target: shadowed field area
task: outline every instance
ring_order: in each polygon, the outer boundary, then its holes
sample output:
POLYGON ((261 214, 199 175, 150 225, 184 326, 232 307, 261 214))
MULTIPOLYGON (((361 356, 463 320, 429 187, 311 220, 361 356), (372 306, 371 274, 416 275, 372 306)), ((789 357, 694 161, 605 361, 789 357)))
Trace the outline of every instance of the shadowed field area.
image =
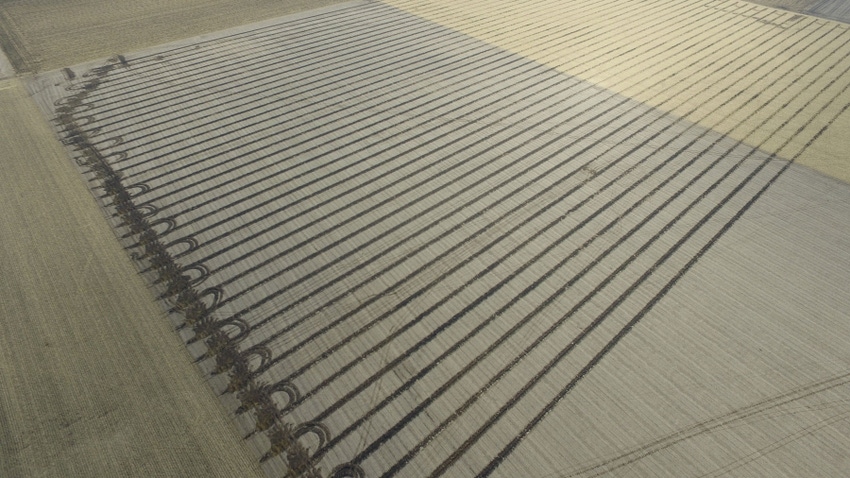
POLYGON ((850 23, 850 2, 843 0, 748 0, 755 3, 767 6, 778 8, 846 23, 850 23))

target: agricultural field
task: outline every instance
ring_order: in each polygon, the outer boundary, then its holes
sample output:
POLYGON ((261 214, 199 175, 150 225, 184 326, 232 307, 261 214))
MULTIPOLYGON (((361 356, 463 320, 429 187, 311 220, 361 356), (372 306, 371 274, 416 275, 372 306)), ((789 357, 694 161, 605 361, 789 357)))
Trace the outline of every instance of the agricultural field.
POLYGON ((846 24, 751 3, 730 0, 576 1, 447 1, 390 0, 348 2, 165 44, 111 52, 104 59, 56 65, 29 51, 30 71, 44 71, 21 81, 43 114, 68 156, 62 166, 77 169, 77 194, 85 182, 115 235, 109 245, 140 273, 125 285, 159 302, 159 325, 173 325, 207 383, 199 408, 232 421, 254 461, 245 470, 277 477, 505 476, 839 476, 848 470, 850 343, 850 164, 844 152, 850 150, 850 32, 846 24))
POLYGON ((335 3, 339 0, 140 0, 0 0, 0 44, 19 72, 47 71, 76 64, 85 61, 138 50, 149 47, 335 3))

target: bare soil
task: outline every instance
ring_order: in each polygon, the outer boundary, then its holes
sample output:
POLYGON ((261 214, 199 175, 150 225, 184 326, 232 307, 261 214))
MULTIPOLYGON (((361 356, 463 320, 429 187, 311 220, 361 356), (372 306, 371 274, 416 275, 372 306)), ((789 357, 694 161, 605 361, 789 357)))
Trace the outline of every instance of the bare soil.
POLYGON ((336 0, 288 0, 284 1, 262 0, 187 0, 173 1, 151 0, 108 0, 40 0, 32 1, 14 0, 0 2, 0 45, 18 71, 34 72, 51 70, 94 59, 137 50, 177 40, 340 2, 336 0))

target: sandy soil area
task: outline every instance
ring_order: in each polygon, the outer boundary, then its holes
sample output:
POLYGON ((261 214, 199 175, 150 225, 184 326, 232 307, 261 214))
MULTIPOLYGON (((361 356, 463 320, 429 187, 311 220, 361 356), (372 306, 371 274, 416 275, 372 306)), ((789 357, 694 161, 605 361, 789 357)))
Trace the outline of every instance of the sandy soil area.
POLYGON ((850 101, 850 75, 839 67, 850 51, 848 25, 753 4, 721 0, 695 5, 688 1, 656 2, 561 2, 553 0, 540 0, 519 5, 508 1, 475 1, 458 3, 448 0, 425 2, 413 0, 387 0, 389 4, 463 32, 567 73, 734 137, 757 145, 765 135, 781 132, 761 148, 789 159, 803 150, 798 162, 850 183, 850 161, 837 155, 850 146, 844 132, 850 120, 850 110, 835 118, 835 112, 850 101), (810 58, 805 67, 822 74, 815 83, 770 82, 782 65, 801 54, 810 58), (740 105, 756 96, 785 98, 772 109, 741 123, 748 110, 740 105), (719 64, 727 64, 724 75, 687 87, 687 79, 719 64), (778 149, 829 97, 834 105, 822 113, 790 144, 778 149), (678 80, 659 83, 657 79, 671 66, 679 68, 678 80), (744 66, 760 65, 758 71, 743 73, 744 66), (815 137, 834 120, 830 133, 815 137), (750 75, 751 81, 739 82, 742 74, 750 75), (553 49, 554 31, 561 36, 553 49), (610 73, 610 65, 619 65, 615 74, 610 73))
POLYGON ((261 476, 255 461, 250 458, 212 391, 206 384, 150 292, 110 230, 92 196, 18 79, 0 81, 0 159, 4 171, 0 197, 0 265, 4 277, 0 284, 0 315, 3 319, 0 346, 0 471, 2 477, 135 476, 261 476))
POLYGON ((152 46, 335 3, 340 0, 288 0, 284 1, 262 0, 235 1, 231 0, 181 0, 177 2, 158 0, 137 1, 133 0, 106 1, 100 0, 77 0, 71 1, 49 0, 14 0, 0 2, 0 40, 6 37, 6 43, 19 51, 8 56, 20 71, 45 71, 76 64, 84 61, 137 50, 152 46))

